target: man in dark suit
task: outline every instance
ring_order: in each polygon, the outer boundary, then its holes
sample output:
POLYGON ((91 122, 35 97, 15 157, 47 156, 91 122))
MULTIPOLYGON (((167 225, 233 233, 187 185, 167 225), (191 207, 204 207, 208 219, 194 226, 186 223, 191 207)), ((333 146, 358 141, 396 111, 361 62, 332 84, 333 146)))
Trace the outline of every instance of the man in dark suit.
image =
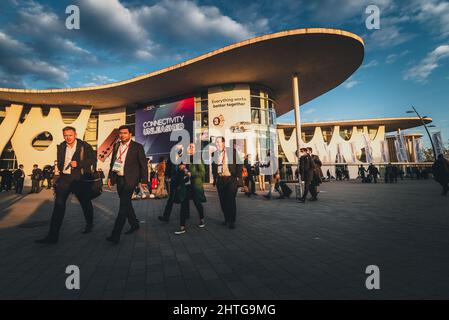
POLYGON ((42 179, 42 170, 37 166, 39 165, 35 164, 33 166, 32 175, 31 173, 32 187, 30 193, 39 193, 40 191, 40 182, 42 179))
POLYGON ((13 176, 15 182, 15 186, 16 194, 22 194, 24 182, 25 174, 23 169, 24 167, 21 163, 16 171, 14 171, 13 176))
POLYGON ((132 135, 129 127, 125 125, 119 128, 119 134, 120 142, 116 143, 113 150, 108 180, 108 186, 117 185, 117 191, 120 198, 120 205, 118 215, 115 221, 114 227, 110 237, 106 239, 115 244, 119 242, 122 229, 127 218, 131 228, 124 234, 131 234, 139 229, 139 222, 133 208, 131 199, 134 189, 140 182, 142 187, 146 187, 148 180, 148 174, 147 161, 143 146, 140 144, 131 140, 132 135))
POLYGON ((307 151, 310 156, 312 160, 314 165, 313 174, 310 191, 312 197, 308 200, 313 201, 317 201, 318 191, 318 187, 321 183, 322 181, 323 175, 321 167, 322 167, 322 163, 318 155, 313 154, 313 150, 311 147, 307 147, 307 151))
POLYGON ((299 172, 301 176, 302 181, 304 181, 304 193, 299 201, 305 204, 307 194, 311 191, 312 198, 313 196, 314 198, 313 189, 311 185, 313 179, 314 169, 314 163, 312 157, 307 152, 307 148, 300 148, 300 154, 301 154, 299 162, 299 172))
POLYGON ((43 170, 43 179, 46 180, 47 184, 47 189, 51 189, 52 188, 53 170, 51 165, 46 165, 43 170))
POLYGON ((57 242, 59 237, 59 233, 65 213, 67 199, 70 193, 74 193, 80 202, 86 221, 86 226, 83 233, 91 233, 93 226, 93 207, 90 198, 85 194, 82 180, 82 173, 93 170, 96 163, 96 155, 92 148, 88 143, 77 138, 76 128, 69 126, 62 129, 65 142, 58 145, 57 152, 58 169, 60 174, 55 190, 55 202, 48 235, 44 238, 36 241, 38 243, 52 244, 57 242))
POLYGON ((214 151, 212 168, 214 177, 217 177, 216 185, 222 211, 223 211, 225 220, 223 225, 229 225, 230 230, 235 228, 236 214, 236 196, 239 185, 242 186, 242 164, 237 164, 237 157, 236 146, 230 147, 225 147, 225 141, 224 137, 217 137, 216 142, 216 151, 214 151))

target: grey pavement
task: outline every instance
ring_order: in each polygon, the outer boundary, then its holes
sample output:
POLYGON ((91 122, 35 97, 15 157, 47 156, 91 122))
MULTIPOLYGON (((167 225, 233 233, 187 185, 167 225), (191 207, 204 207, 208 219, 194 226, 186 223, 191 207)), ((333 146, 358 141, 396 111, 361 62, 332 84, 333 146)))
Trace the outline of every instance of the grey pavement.
POLYGON ((107 191, 94 201, 95 225, 93 234, 81 235, 84 225, 82 211, 75 197, 69 199, 59 244, 51 246, 34 244, 34 240, 43 237, 47 231, 53 204, 52 194, 50 190, 17 198, 11 194, 0 193, 0 299, 288 299, 449 299, 449 197, 441 197, 439 185, 429 181, 403 181, 395 185, 377 184, 362 184, 354 181, 322 183, 319 202, 302 204, 293 199, 267 201, 261 196, 248 198, 239 192, 237 200, 238 209, 236 229, 232 230, 221 225, 223 220, 216 191, 207 185, 205 210, 207 227, 203 229, 197 228, 198 217, 193 204, 185 235, 173 234, 179 224, 179 205, 175 205, 170 222, 165 224, 157 219, 164 207, 166 200, 139 200, 133 202, 138 217, 141 222, 141 229, 133 235, 123 235, 120 244, 115 246, 105 241, 112 228, 119 202, 115 192, 107 191), (80 267, 81 290, 68 290, 64 284, 68 275, 64 272, 69 264, 80 267), (365 286, 366 275, 365 270, 368 265, 377 265, 380 270, 380 290, 368 290, 365 286))

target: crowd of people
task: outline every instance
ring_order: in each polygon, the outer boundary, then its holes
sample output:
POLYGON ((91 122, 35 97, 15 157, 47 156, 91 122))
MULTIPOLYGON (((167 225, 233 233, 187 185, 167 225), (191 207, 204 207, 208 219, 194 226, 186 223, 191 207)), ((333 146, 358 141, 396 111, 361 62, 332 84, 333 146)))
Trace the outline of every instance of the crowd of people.
MULTIPOLYGON (((175 232, 176 236, 187 232, 187 221, 190 217, 190 200, 198 213, 198 228, 206 228, 205 212, 203 204, 207 201, 204 189, 206 166, 199 158, 194 144, 190 144, 185 155, 180 145, 175 161, 161 157, 156 165, 147 159, 142 145, 132 140, 132 134, 129 126, 120 126, 119 131, 119 141, 114 146, 112 153, 109 174, 105 177, 101 170, 96 171, 96 155, 89 143, 77 138, 76 129, 67 125, 63 130, 64 141, 57 147, 57 158, 53 165, 48 165, 41 169, 35 164, 30 175, 32 183, 31 193, 39 192, 44 180, 46 187, 54 189, 55 199, 49 230, 46 236, 36 242, 46 244, 57 243, 66 208, 66 202, 70 194, 74 194, 80 202, 86 223, 83 234, 92 232, 94 225, 94 211, 92 203, 93 197, 86 186, 85 174, 93 171, 98 172, 100 181, 106 177, 108 187, 115 185, 119 200, 119 208, 111 234, 105 239, 115 244, 119 243, 124 225, 128 222, 130 228, 124 234, 132 234, 141 228, 133 207, 132 200, 150 198, 159 199, 166 198, 164 210, 158 219, 163 222, 169 222, 174 203, 180 205, 179 227, 175 232)), ((282 168, 272 168, 271 162, 251 161, 251 155, 245 155, 242 162, 236 160, 243 158, 237 150, 235 142, 227 146, 224 137, 216 137, 215 145, 211 147, 213 181, 219 198, 220 207, 223 214, 223 225, 231 229, 236 228, 237 208, 236 197, 239 191, 249 197, 258 196, 257 187, 267 201, 272 199, 274 191, 278 193, 278 199, 289 198, 293 192, 282 177, 282 168)), ((299 163, 295 173, 297 179, 301 178, 303 190, 299 191, 301 203, 318 200, 319 187, 322 182, 333 178, 328 169, 325 178, 322 171, 322 163, 311 147, 299 149, 299 163)), ((1 171, 1 190, 10 190, 14 186, 17 193, 22 193, 25 174, 23 165, 14 171, 6 170, 1 171)), ((449 172, 449 163, 441 154, 433 165, 432 170, 435 180, 442 185, 444 195, 448 194, 449 172)), ((365 183, 377 183, 381 171, 371 163, 366 170, 362 164, 358 168, 358 177, 365 183)), ((398 166, 388 163, 384 169, 385 183, 395 183, 405 175, 398 166)), ((337 180, 342 180, 350 175, 344 172, 348 168, 336 167, 337 180)))
MULTIPOLYGON (((14 189, 17 194, 22 194, 26 174, 25 176, 24 166, 21 163, 16 170, 5 169, 0 172, 0 176, 1 182, 0 187, 0 191, 9 191, 14 189)), ((46 182, 47 188, 51 188, 52 185, 50 180, 53 178, 53 171, 51 166, 46 166, 43 170, 39 168, 36 163, 33 167, 32 173, 28 175, 31 179, 32 183, 32 187, 30 193, 39 193, 44 183, 44 179, 46 182)))

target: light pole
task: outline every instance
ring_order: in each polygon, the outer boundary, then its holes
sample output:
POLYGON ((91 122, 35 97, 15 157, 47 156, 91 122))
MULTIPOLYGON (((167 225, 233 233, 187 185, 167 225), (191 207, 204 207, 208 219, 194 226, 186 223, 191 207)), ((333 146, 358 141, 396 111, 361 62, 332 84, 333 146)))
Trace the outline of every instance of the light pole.
POLYGON ((409 110, 405 112, 408 113, 415 113, 419 118, 427 133, 431 143, 434 157, 434 160, 438 159, 437 158, 436 151, 432 138, 428 129, 428 127, 436 127, 433 125, 427 126, 425 122, 424 123, 424 118, 419 114, 414 106, 412 106, 412 109, 414 110, 409 110))
POLYGON ((300 165, 299 167, 300 155, 300 149, 302 145, 301 134, 301 127, 300 108, 299 85, 299 75, 295 73, 292 77, 292 83, 293 99, 295 114, 296 139, 296 153, 298 164, 297 168, 298 172, 298 185, 299 197, 303 197, 303 191, 301 182, 300 165))

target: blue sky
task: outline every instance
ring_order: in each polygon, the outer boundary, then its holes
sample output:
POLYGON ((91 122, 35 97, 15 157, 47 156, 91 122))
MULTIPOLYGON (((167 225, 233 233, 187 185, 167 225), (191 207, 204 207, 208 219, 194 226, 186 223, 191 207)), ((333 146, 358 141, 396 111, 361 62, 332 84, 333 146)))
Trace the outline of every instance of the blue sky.
MULTIPOLYGON (((314 0, 241 1, 231 0, 213 1, 161 0, 157 1, 121 0, 75 0, 63 1, 0 0, 0 87, 27 88, 48 88, 75 87, 107 83, 126 79, 160 69, 232 43, 260 35, 290 29, 309 27, 330 27, 343 29, 360 35, 366 43, 364 64, 352 77, 339 87, 304 105, 302 109, 303 121, 313 121, 406 116, 405 112, 412 104, 424 115, 432 117, 436 126, 433 130, 441 130, 446 143, 449 137, 449 2, 440 0, 314 0), (65 29, 66 7, 71 4, 79 5, 82 24, 80 30, 65 29), (380 8, 380 30, 367 30, 365 23, 367 16, 365 9, 372 3, 380 8)), ((293 113, 280 117, 279 122, 293 121, 293 113)), ((413 132, 424 132, 420 127, 413 132)))

